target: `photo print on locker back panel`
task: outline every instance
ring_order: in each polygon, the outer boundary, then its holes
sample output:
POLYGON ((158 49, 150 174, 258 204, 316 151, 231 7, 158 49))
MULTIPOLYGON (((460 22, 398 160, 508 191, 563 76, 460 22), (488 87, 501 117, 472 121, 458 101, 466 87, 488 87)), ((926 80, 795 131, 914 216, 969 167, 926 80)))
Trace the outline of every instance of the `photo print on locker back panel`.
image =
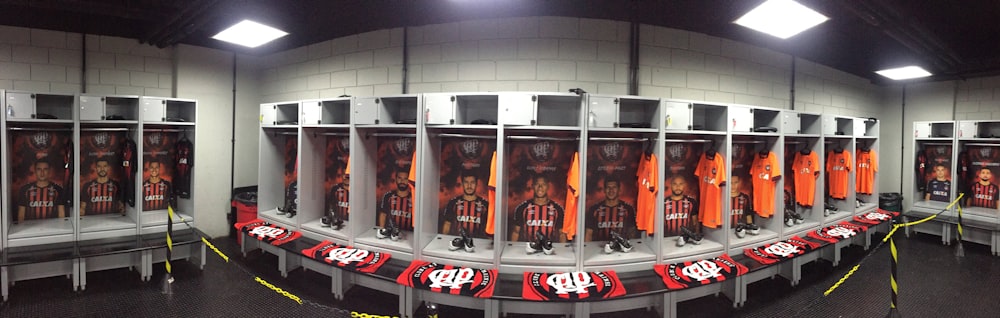
POLYGON ((574 154, 578 148, 578 140, 511 140, 506 172, 509 189, 507 197, 507 213, 508 217, 507 232, 511 241, 533 241, 537 231, 553 242, 561 242, 565 236, 562 230, 565 213, 574 213, 565 211, 567 188, 566 182, 574 154))
POLYGON ((80 131, 81 142, 80 149, 80 207, 81 215, 99 215, 125 212, 124 192, 121 181, 124 174, 121 155, 121 150, 125 136, 125 131, 80 131))
POLYGON ((14 222, 18 222, 26 220, 59 218, 60 210, 65 218, 71 210, 66 205, 68 200, 72 198, 71 190, 65 190, 71 178, 67 163, 68 154, 72 152, 71 131, 10 131, 8 135, 10 144, 11 189, 9 207, 14 222))
POLYGON ((346 136, 327 136, 326 140, 324 162, 325 175, 324 184, 324 193, 327 194, 325 202, 325 210, 334 212, 339 214, 340 218, 345 221, 349 220, 349 177, 346 170, 349 157, 349 138, 346 136))
POLYGON ((488 182, 490 174, 490 161, 496 145, 492 140, 468 138, 442 138, 441 147, 439 207, 439 234, 459 235, 459 228, 464 229, 468 236, 479 238, 493 238, 485 230, 487 220, 488 200, 488 182))
POLYGON ((173 187, 171 182, 173 181, 175 150, 177 139, 176 135, 168 133, 152 131, 144 134, 143 141, 142 211, 166 210, 169 204, 173 204, 173 187))
POLYGON ((409 173, 416 147, 415 137, 377 137, 378 148, 377 152, 376 189, 376 206, 378 210, 376 217, 376 226, 383 226, 379 219, 384 218, 383 222, 389 219, 402 231, 413 231, 413 188, 409 180, 409 173))
POLYGON ((642 142, 604 141, 592 141, 588 144, 587 155, 588 168, 585 188, 587 192, 586 208, 584 217, 585 221, 585 241, 606 241, 611 240, 611 232, 615 232, 628 239, 638 238, 638 233, 636 227, 637 174, 639 162, 643 152, 642 142))

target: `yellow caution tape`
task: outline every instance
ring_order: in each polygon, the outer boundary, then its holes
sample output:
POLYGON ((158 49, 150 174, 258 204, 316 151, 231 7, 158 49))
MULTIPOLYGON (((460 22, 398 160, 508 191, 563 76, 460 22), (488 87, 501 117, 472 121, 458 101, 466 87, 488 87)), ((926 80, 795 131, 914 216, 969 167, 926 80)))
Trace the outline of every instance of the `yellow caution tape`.
POLYGON ((378 315, 372 314, 362 313, 353 311, 351 313, 351 317, 358 318, 400 318, 397 316, 378 315))
POLYGON ((203 236, 201 239, 205 245, 215 252, 217 254, 228 263, 229 261, 229 257, 227 256, 215 246, 206 239, 203 236))
POLYGON ((302 299, 282 289, 267 282, 259 277, 255 277, 255 281, 268 288, 296 302, 301 305, 303 303, 302 299))

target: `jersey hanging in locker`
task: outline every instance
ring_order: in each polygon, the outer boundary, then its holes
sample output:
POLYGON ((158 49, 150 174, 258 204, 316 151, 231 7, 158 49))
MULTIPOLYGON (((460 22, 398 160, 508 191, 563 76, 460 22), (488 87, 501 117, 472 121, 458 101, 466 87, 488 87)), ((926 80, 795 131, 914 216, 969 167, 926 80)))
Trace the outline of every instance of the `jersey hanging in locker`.
POLYGON ((811 152, 804 154, 801 152, 796 152, 793 164, 793 170, 795 191, 795 200, 800 206, 811 207, 815 201, 816 179, 820 171, 817 152, 811 152))
POLYGON ((637 230, 655 233, 655 200, 658 189, 658 162, 655 154, 643 155, 640 161, 637 176, 638 178, 636 216, 637 230))
POLYGON ((876 153, 872 150, 867 151, 859 149, 856 156, 857 165, 856 176, 856 191, 860 194, 872 194, 875 174, 878 170, 878 162, 876 153))
POLYGON ((486 226, 485 227, 485 232, 490 235, 494 235, 495 221, 494 223, 495 217, 496 191, 496 178, 497 180, 496 171, 496 151, 494 151, 492 155, 490 166, 490 173, 488 181, 488 196, 487 200, 488 202, 486 226))
POLYGON ((176 194, 182 198, 191 198, 191 170, 193 167, 193 160, 194 156, 193 151, 194 146, 186 136, 181 138, 181 140, 176 143, 175 148, 176 159, 175 163, 176 173, 174 179, 174 185, 176 194))
POLYGON ((852 162, 850 153, 845 150, 839 152, 833 151, 828 153, 826 170, 828 174, 828 192, 831 198, 836 199, 846 199, 848 193, 849 171, 851 170, 852 162))
POLYGON ((580 183, 579 152, 574 152, 573 158, 567 176, 567 186, 565 206, 565 214, 562 232, 566 234, 567 240, 571 240, 575 237, 577 221, 577 202, 579 197, 580 183))
POLYGON ((774 214, 775 206, 774 197, 776 185, 776 181, 782 174, 780 165, 776 155, 772 152, 768 152, 763 155, 759 154, 755 156, 750 170, 750 174, 752 178, 753 194, 753 206, 756 213, 762 217, 769 217, 774 214))
POLYGON ((137 173, 136 159, 135 157, 136 151, 136 142, 126 137, 123 141, 122 154, 121 158, 124 174, 122 186, 122 194, 125 203, 132 207, 135 207, 135 180, 137 173))
POLYGON ((695 174, 699 179, 700 199, 700 219, 703 225, 712 228, 716 228, 722 225, 723 221, 722 216, 722 191, 721 184, 726 182, 725 164, 721 154, 715 153, 710 159, 708 154, 703 154, 696 169, 695 174))

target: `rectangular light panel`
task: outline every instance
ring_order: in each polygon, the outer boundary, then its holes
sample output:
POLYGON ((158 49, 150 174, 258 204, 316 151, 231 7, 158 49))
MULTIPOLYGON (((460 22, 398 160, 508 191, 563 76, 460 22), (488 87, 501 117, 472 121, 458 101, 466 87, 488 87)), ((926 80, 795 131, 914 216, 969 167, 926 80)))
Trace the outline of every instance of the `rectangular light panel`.
POLYGON ((735 23, 782 39, 786 39, 826 21, 827 17, 811 9, 791 0, 768 0, 736 20, 735 23))
POLYGON ((265 25, 249 20, 244 20, 220 32, 211 38, 244 46, 254 48, 272 41, 288 34, 288 33, 269 26, 265 25))
POLYGON ((903 67, 876 71, 877 74, 881 75, 894 80, 901 80, 926 77, 933 75, 931 73, 924 69, 918 66, 907 66, 903 67))

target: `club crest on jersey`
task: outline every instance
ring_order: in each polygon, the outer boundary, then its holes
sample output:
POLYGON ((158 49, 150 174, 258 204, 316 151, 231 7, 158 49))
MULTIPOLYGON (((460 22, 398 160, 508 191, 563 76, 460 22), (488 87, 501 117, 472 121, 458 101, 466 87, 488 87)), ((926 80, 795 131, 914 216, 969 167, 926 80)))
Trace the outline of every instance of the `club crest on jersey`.
POLYGON ((31 146, 36 149, 45 149, 49 147, 53 139, 52 135, 48 132, 38 132, 33 134, 29 139, 31 146))
POLYGON ((668 148, 668 156, 674 161, 678 161, 682 159, 685 150, 685 146, 682 144, 675 144, 669 147, 668 148))
POLYGON ((428 278, 431 283, 428 287, 432 288, 440 288, 461 289, 463 285, 472 283, 475 275, 474 270, 470 268, 462 268, 458 269, 437 269, 428 274, 428 278))
POLYGON ((700 281, 721 276, 722 269, 714 262, 706 260, 701 260, 691 264, 691 265, 685 267, 681 270, 682 274, 689 277, 693 280, 700 281))
POLYGON ((857 234, 855 231, 844 227, 838 226, 827 231, 827 235, 837 237, 848 238, 853 236, 857 234))
POLYGON ((600 148, 600 154, 605 161, 610 162, 616 162, 622 159, 624 148, 621 143, 617 142, 611 142, 604 145, 600 148))
POLYGON ((765 248, 764 251, 768 253, 784 257, 787 257, 794 254, 798 252, 798 248, 790 243, 784 242, 778 242, 774 244, 765 248))
POLYGON ((341 149, 344 153, 348 153, 350 149, 350 145, 349 138, 341 138, 339 144, 341 149))
POLYGON ((351 263, 359 263, 364 261, 364 259, 370 254, 367 250, 348 248, 337 248, 328 253, 327 259, 331 261, 341 263, 339 264, 345 265, 351 263))
POLYGON ((885 220, 890 218, 890 216, 886 214, 877 212, 869 212, 871 213, 867 213, 864 217, 870 220, 881 220, 879 221, 885 220))
POLYGON ((550 142, 546 141, 540 141, 531 146, 529 153, 530 158, 537 162, 545 162, 551 159, 554 151, 554 146, 550 142))
POLYGON ((570 294, 568 293, 584 294, 588 293, 587 288, 597 286, 595 283, 593 283, 589 274, 584 272, 573 272, 571 273, 562 273, 550 275, 546 281, 546 284, 554 289, 556 294, 570 294))

